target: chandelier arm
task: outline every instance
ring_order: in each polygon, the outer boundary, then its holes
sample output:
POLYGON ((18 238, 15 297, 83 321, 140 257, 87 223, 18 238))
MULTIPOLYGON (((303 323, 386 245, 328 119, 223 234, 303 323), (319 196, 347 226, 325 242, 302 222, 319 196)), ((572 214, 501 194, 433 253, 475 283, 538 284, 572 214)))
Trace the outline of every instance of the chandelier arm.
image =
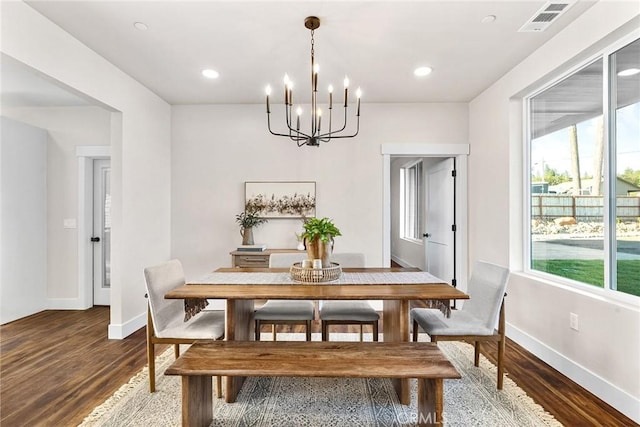
POLYGON ((333 134, 337 134, 345 130, 347 123, 347 119, 348 107, 344 107, 344 122, 342 128, 338 129, 339 130, 331 131, 331 130, 327 133, 326 133, 321 137, 328 136, 330 137, 328 138, 334 138, 333 134))
POLYGON ((302 132, 296 132, 300 135, 298 136, 293 136, 292 133, 296 131, 289 127, 289 134, 286 134, 275 132, 271 129, 270 124, 270 114, 267 114, 268 128, 269 132, 274 135, 277 136, 289 137, 291 139, 295 141, 307 140, 310 137, 302 132))
MULTIPOLYGON (((356 129, 355 133, 354 133, 350 135, 342 135, 330 136, 329 139, 334 139, 351 138, 357 136, 359 132, 359 117, 358 115, 356 129)), ((324 134, 326 135, 322 135, 322 137, 323 137, 328 134, 324 134)), ((325 142, 327 141, 322 141, 325 142)))

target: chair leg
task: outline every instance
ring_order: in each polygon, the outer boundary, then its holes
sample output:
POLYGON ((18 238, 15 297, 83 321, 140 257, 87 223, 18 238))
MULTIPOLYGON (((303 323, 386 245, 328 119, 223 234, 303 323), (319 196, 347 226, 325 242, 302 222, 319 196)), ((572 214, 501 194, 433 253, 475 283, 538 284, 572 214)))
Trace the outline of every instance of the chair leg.
POLYGON ((363 324, 360 324, 360 342, 364 341, 363 340, 363 324))
POLYGON ((377 342, 379 339, 378 335, 379 335, 378 327, 378 323, 377 321, 373 323, 373 341, 377 342))
POLYGON ((311 341, 311 330, 312 324, 311 320, 307 320, 306 323, 306 339, 307 341, 311 341))
POLYGON ((479 366, 480 348, 480 341, 475 341, 474 344, 474 364, 477 368, 479 366))
POLYGON ((150 392, 155 392, 155 358, 154 345, 148 338, 147 343, 148 369, 149 370, 150 392))
POLYGON ((180 355, 180 349, 179 344, 174 344, 174 353, 176 360, 180 355))
POLYGON ((504 355, 505 349, 505 341, 504 336, 498 343, 498 349, 497 384, 497 389, 502 390, 503 386, 504 369, 503 362, 504 355))
POLYGON ((414 320, 413 323, 413 341, 416 342, 418 341, 418 325, 417 321, 414 320))
POLYGON ((272 324, 272 339, 273 341, 277 341, 277 333, 276 329, 277 325, 276 324, 272 324))
POLYGON ((260 341, 260 332, 261 324, 259 320, 256 320, 254 321, 255 325, 254 324, 255 328, 254 334, 255 336, 255 341, 260 341))
POLYGON ((322 337, 322 341, 328 341, 328 326, 326 321, 321 321, 322 337))
POLYGON ((150 392, 155 392, 155 349, 154 345, 153 340, 155 333, 154 334, 152 319, 150 310, 148 307, 147 324, 146 330, 147 338, 147 353, 148 363, 150 392))
POLYGON ((216 379, 217 389, 217 393, 216 391, 217 398, 222 398, 222 378, 221 376, 217 376, 216 379))

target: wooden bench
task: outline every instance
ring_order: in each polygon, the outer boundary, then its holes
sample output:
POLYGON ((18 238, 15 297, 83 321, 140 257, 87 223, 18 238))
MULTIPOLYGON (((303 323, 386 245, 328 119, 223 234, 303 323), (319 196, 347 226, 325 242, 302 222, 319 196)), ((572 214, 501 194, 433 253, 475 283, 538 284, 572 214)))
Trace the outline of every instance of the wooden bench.
POLYGON ((182 375, 182 426, 208 426, 212 420, 213 399, 212 394, 212 376, 254 376, 388 378, 418 378, 418 425, 440 425, 442 420, 443 402, 443 379, 448 378, 460 378, 460 374, 434 343, 411 342, 291 342, 222 341, 218 342, 196 342, 165 371, 165 375, 182 375))

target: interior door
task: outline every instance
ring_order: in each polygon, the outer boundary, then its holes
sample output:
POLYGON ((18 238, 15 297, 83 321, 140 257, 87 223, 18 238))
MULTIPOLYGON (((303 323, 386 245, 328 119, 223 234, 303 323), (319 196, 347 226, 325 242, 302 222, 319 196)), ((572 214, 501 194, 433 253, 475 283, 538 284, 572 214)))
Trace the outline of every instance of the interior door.
POLYGON ((111 224, 110 209, 111 205, 110 190, 110 160, 102 159, 95 159, 93 167, 94 172, 93 187, 93 233, 91 239, 93 247, 93 305, 110 305, 110 238, 111 224))
POLYGON ((426 270, 435 276, 453 284, 455 276, 455 178, 452 173, 456 167, 454 158, 448 158, 427 167, 427 180, 425 200, 425 231, 424 235, 425 261, 426 270))

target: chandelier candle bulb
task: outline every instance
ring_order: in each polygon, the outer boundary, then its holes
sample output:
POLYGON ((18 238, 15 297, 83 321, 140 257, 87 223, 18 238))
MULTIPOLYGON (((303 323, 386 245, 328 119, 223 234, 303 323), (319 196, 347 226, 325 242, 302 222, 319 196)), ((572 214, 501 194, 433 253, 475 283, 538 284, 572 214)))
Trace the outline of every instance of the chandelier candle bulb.
POLYGON ((271 87, 268 85, 265 90, 266 94, 266 104, 267 114, 271 113, 270 112, 270 108, 269 97, 271 93, 271 87))
POLYGON ((344 107, 346 108, 348 105, 348 91, 349 81, 348 77, 345 76, 344 83, 344 107))
POLYGON ((357 102, 357 111, 356 115, 359 116, 360 116, 360 103, 362 92, 360 88, 358 88, 356 92, 357 102))
POLYGON ((333 86, 331 85, 328 86, 329 98, 329 109, 332 109, 333 95, 333 86))

